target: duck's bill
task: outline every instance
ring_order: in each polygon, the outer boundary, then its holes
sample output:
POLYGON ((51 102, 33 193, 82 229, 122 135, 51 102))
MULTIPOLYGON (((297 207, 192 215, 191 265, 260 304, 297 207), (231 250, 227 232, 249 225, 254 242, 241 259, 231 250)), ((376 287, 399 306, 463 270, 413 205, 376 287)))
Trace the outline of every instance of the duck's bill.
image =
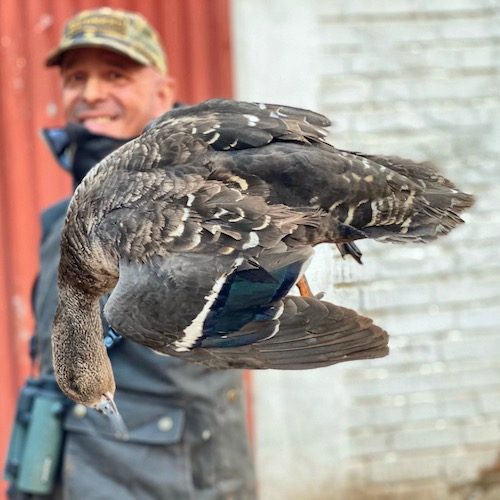
POLYGON ((113 433, 116 438, 122 440, 128 440, 129 436, 129 433, 125 423, 119 412, 117 407, 111 394, 106 393, 102 397, 100 402, 94 407, 98 412, 106 416, 112 428, 113 433))

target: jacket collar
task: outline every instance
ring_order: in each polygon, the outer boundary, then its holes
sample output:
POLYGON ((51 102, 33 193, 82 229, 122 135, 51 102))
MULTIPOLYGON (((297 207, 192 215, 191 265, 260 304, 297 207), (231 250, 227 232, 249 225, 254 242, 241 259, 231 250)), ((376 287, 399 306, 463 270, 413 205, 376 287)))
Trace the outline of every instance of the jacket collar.
POLYGON ((133 138, 125 139, 118 139, 107 136, 96 134, 89 131, 83 126, 75 124, 68 124, 67 126, 58 128, 46 128, 42 130, 42 134, 58 164, 66 170, 72 175, 75 188, 91 168, 113 151, 133 138))

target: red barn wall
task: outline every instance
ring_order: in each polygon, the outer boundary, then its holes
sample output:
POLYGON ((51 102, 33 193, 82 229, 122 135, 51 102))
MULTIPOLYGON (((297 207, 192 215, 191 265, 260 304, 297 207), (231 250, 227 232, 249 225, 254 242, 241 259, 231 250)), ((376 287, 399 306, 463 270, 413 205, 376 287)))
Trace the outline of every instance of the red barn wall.
POLYGON ((3 466, 18 390, 30 369, 28 345, 33 329, 30 298, 31 288, 38 266, 39 211, 71 192, 69 177, 55 164, 40 137, 39 131, 42 127, 62 124, 57 69, 48 70, 44 66, 44 59, 48 51, 56 45, 66 19, 80 10, 104 5, 138 11, 144 14, 158 30, 168 50, 170 72, 177 78, 179 99, 189 103, 216 96, 231 96, 232 91, 228 0, 119 0, 104 2, 88 0, 34 0, 23 2, 15 0, 1 0, 0 5, 0 458, 3 466))

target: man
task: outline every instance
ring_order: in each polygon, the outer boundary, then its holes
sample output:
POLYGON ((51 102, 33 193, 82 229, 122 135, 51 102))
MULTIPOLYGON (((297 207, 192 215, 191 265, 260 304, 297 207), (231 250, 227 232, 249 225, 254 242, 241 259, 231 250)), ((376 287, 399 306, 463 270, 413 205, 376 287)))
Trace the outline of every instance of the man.
MULTIPOLYGON (((129 431, 129 441, 116 440, 101 415, 82 406, 71 406, 64 416, 65 437, 60 478, 49 497, 71 499, 193 499, 254 498, 253 472, 246 435, 240 372, 215 372, 160 355, 135 343, 107 336, 106 340, 117 383, 116 400, 129 431)), ((174 82, 167 72, 165 57, 155 32, 143 17, 129 12, 103 8, 83 12, 68 21, 58 48, 48 56, 47 65, 60 67, 64 113, 69 125, 63 129, 46 131, 46 136, 59 162, 70 169, 76 186, 92 166, 115 148, 139 134, 148 122, 172 107, 174 100, 174 82)), ((59 238, 68 201, 64 200, 44 213, 40 272, 34 292, 34 306, 36 318, 36 337, 41 368, 41 381, 48 386, 53 379, 50 344, 50 332, 57 299, 57 273, 59 238)), ((22 498, 24 493, 16 492, 15 496, 22 498)))

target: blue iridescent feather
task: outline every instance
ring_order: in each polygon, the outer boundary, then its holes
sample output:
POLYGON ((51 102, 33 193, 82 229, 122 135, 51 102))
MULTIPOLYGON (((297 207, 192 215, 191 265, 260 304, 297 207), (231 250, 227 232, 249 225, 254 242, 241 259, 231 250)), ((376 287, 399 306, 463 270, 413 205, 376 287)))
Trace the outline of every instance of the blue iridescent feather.
POLYGON ((300 260, 269 272, 260 268, 240 270, 236 269, 227 279, 204 323, 203 334, 200 345, 204 347, 233 347, 250 344, 268 337, 274 332, 276 323, 275 319, 279 313, 279 302, 289 291, 299 278, 307 261, 300 260), (241 332, 242 328, 252 323, 254 327, 246 332, 241 332))

